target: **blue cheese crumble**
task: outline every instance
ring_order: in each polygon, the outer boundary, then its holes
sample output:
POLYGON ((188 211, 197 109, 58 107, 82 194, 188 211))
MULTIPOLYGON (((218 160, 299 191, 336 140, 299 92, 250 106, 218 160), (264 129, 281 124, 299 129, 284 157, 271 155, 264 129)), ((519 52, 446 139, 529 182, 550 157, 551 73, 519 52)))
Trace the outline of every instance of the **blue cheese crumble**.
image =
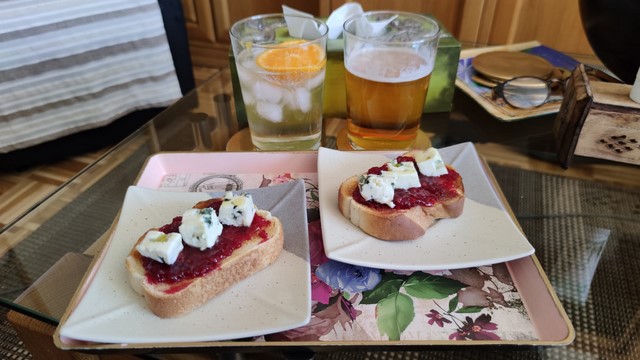
POLYGON ((446 166, 440 154, 437 149, 433 148, 429 148, 428 150, 421 152, 415 154, 414 157, 418 166, 419 170, 423 175, 428 176, 439 176, 444 175, 448 173, 446 166))
POLYGON ((384 175, 367 174, 359 177, 358 184, 360 192, 364 199, 368 201, 372 200, 382 204, 385 204, 392 208, 396 206, 393 202, 394 192, 394 176, 384 175))
POLYGON ((214 246, 223 230, 223 227, 213 208, 207 208, 203 209, 190 209, 185 212, 182 217, 182 224, 178 227, 184 242, 189 245, 203 250, 214 246))
POLYGON ((398 163, 395 159, 391 162, 387 163, 387 171, 383 171, 383 175, 387 175, 384 173, 391 173, 395 175, 394 184, 394 189, 407 189, 415 187, 421 187, 419 177, 413 162, 404 162, 398 163))
POLYGON ((229 225, 238 227, 242 226, 247 227, 251 225, 257 209, 250 194, 245 193, 238 195, 233 195, 231 191, 227 191, 219 210, 219 218, 221 223, 225 225, 229 225))
POLYGON ((137 251, 143 256, 168 265, 173 264, 184 247, 182 241, 182 236, 178 233, 170 233, 166 234, 160 231, 151 230, 146 233, 144 238, 136 247, 137 251))

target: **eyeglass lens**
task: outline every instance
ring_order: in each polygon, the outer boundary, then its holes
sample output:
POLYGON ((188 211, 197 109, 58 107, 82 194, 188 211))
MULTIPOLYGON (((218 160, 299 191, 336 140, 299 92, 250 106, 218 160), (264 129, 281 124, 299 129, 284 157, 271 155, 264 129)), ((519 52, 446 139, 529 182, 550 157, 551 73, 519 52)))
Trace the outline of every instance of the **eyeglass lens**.
POLYGON ((510 80, 503 84, 503 94, 504 98, 511 106, 519 108, 531 108, 539 106, 545 103, 549 97, 550 93, 550 90, 546 81, 545 80, 533 77, 521 77, 510 80))

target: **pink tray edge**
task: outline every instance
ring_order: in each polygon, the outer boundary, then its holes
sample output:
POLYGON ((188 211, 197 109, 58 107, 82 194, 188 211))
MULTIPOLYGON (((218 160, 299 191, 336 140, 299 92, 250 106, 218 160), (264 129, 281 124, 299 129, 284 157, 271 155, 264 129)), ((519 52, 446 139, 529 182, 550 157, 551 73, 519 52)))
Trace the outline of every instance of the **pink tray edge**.
MULTIPOLYGON (((149 156, 143 167, 134 185, 157 190, 163 175, 174 172, 189 173, 221 172, 240 173, 265 172, 317 172, 317 152, 260 152, 212 152, 204 153, 166 152, 149 156)), ((575 336, 573 327, 535 255, 531 255, 521 259, 511 261, 506 263, 516 287, 521 294, 539 340, 527 341, 475 341, 471 343, 446 341, 448 342, 425 340, 421 342, 413 341, 405 345, 424 344, 460 344, 470 345, 477 344, 552 345, 566 345, 572 342, 575 336)), ((127 347, 127 344, 89 344, 68 339, 57 338, 59 347, 71 350, 76 349, 111 349, 127 347)), ((215 342, 216 346, 237 346, 238 342, 215 342)), ((188 347, 206 346, 207 343, 191 343, 188 347)), ((354 344, 365 344, 368 342, 356 341, 349 341, 354 344)), ((186 344, 166 344, 182 348, 186 344)), ((331 342, 321 342, 318 346, 331 345, 331 342)), ((274 342, 269 346, 277 346, 279 342, 274 342)), ((290 345, 310 345, 304 343, 290 345)), ((143 347, 144 343, 135 345, 143 347)))
MULTIPOLYGON (((273 162, 281 166, 287 166, 286 171, 297 172, 317 172, 317 153, 313 152, 288 153, 278 152, 265 153, 245 152, 223 152, 221 153, 161 153, 151 156, 136 185, 152 188, 158 188, 160 178, 168 172, 203 172, 210 164, 225 165, 214 169, 218 172, 231 171, 239 172, 280 171, 286 168, 269 165, 273 162), (225 161, 213 161, 214 158, 225 158, 225 161), (243 161, 252 160, 250 165, 243 161), (258 156, 263 161, 256 161, 258 156)), ((573 340, 574 330, 568 318, 535 255, 526 257, 506 263, 517 288, 520 292, 535 329, 540 337, 540 341, 567 344, 573 340)))

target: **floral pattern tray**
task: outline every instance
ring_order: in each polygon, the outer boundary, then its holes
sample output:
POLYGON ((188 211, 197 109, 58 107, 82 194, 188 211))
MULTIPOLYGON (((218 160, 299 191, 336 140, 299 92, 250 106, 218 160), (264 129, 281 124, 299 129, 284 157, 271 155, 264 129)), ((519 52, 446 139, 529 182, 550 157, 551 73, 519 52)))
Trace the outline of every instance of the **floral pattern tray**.
MULTIPOLYGON (((303 346, 307 348, 335 346, 469 345, 567 345, 573 341, 575 332, 568 318, 535 255, 503 263, 465 269, 430 271, 394 271, 350 265, 328 259, 324 253, 319 211, 317 152, 227 152, 223 153, 159 153, 148 159, 135 185, 165 191, 214 191, 223 189, 229 184, 237 190, 264 187, 299 179, 304 180, 307 206, 311 275, 312 316, 307 325, 287 331, 235 341, 201 342, 195 341, 149 344, 64 343, 56 331, 55 340, 57 347, 74 350, 168 348, 234 347, 253 347, 303 346)), ((484 169, 497 193, 502 194, 485 164, 484 169)), ((504 208, 510 208, 501 195, 504 208)))

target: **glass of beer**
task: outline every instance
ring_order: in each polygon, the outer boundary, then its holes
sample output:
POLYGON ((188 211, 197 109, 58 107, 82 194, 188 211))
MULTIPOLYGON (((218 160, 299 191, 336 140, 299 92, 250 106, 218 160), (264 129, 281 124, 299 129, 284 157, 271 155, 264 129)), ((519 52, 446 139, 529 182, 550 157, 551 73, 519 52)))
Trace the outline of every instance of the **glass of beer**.
POLYGON ((273 14, 255 16, 238 21, 229 29, 242 96, 246 110, 249 128, 254 146, 260 150, 313 150, 318 148, 321 140, 323 103, 322 94, 326 64, 326 43, 328 28, 323 22, 315 19, 290 15, 273 14))
POLYGON ((343 28, 347 107, 348 114, 347 135, 350 145, 355 149, 377 150, 382 149, 406 149, 412 147, 416 139, 422 115, 425 100, 434 64, 440 30, 438 24, 430 18, 417 14, 387 11, 373 11, 351 18, 345 22, 343 28))

